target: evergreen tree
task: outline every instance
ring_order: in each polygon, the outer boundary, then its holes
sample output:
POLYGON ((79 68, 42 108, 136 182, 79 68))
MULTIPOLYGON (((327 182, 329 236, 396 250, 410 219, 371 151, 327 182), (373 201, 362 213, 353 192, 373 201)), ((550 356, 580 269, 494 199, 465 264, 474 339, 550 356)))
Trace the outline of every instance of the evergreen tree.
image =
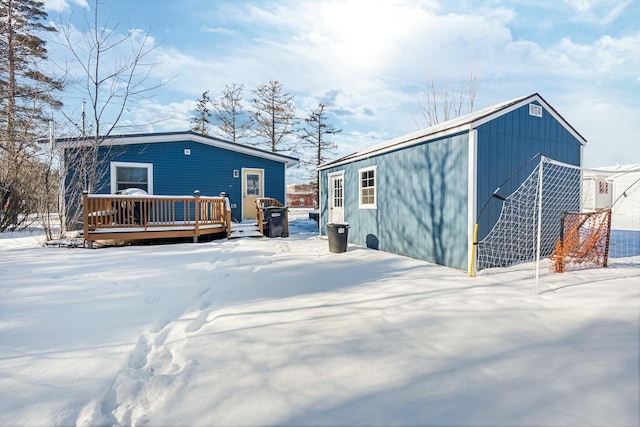
POLYGON ((54 97, 55 91, 62 89, 62 82, 44 73, 38 66, 47 59, 46 43, 39 35, 56 30, 45 24, 47 17, 43 2, 32 0, 1 0, 0 5, 0 191, 3 213, 0 217, 0 232, 10 227, 14 229, 19 227, 24 215, 32 212, 35 196, 40 183, 38 177, 26 172, 40 169, 36 156, 39 150, 35 144, 36 138, 44 132, 48 118, 44 112, 61 105, 54 97))
POLYGON ((192 130, 200 133, 205 135, 209 135, 208 128, 211 122, 210 119, 212 117, 212 113, 210 108, 211 104, 211 100, 209 96, 209 90, 202 93, 202 97, 198 99, 195 111, 197 113, 191 118, 191 122, 193 125, 192 130))
POLYGON ((294 149, 293 143, 291 140, 295 133, 295 127, 298 121, 295 115, 296 110, 293 101, 294 95, 287 93, 283 93, 283 88, 281 83, 276 80, 270 80, 268 84, 258 85, 256 89, 252 91, 254 96, 251 100, 251 104, 253 108, 252 114, 254 135, 258 140, 258 145, 263 146, 274 152, 290 151, 294 149))

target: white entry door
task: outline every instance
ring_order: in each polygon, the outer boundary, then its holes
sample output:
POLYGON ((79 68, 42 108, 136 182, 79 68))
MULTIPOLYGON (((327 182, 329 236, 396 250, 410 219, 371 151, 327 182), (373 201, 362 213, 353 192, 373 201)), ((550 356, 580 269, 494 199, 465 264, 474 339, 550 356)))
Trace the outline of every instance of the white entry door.
POLYGON ((339 172, 333 173, 328 175, 329 183, 329 213, 328 218, 330 223, 344 222, 344 170, 339 172))

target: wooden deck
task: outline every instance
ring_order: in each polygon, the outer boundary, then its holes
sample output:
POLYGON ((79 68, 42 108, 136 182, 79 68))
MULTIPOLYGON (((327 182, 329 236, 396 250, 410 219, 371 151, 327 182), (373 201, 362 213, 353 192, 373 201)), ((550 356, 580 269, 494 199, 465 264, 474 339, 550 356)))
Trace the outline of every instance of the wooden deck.
POLYGON ((223 197, 201 197, 197 193, 193 196, 161 196, 151 195, 139 196, 90 194, 84 193, 83 198, 83 208, 84 238, 92 248, 94 241, 111 240, 126 241, 147 239, 192 237, 195 243, 200 235, 219 234, 228 237, 231 232, 231 212, 228 199, 223 197))

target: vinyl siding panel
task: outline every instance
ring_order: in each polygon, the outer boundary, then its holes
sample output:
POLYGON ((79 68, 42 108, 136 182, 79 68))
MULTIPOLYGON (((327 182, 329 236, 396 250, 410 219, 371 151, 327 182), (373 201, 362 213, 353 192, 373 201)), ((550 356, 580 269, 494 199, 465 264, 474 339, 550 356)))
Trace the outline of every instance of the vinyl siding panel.
MULTIPOLYGON (((327 174, 344 169, 345 221, 350 223, 349 242, 363 246, 373 239, 378 242, 378 249, 461 269, 466 269, 467 257, 466 231, 467 227, 467 173, 468 134, 467 133, 436 140, 322 171, 321 182, 323 194, 327 195, 327 174), (359 183, 358 169, 376 165, 377 209, 358 209, 359 183)), ((322 223, 322 233, 326 235, 327 199, 326 195, 321 201, 322 223)))
POLYGON ((264 169, 264 185, 265 197, 272 197, 284 203, 285 199, 285 165, 279 162, 186 140, 179 140, 174 142, 142 144, 131 144, 101 148, 100 156, 106 160, 102 165, 106 169, 103 174, 105 178, 96 193, 110 193, 109 161, 148 163, 153 163, 153 193, 160 195, 192 195, 196 189, 204 196, 217 196, 224 192, 228 194, 232 203, 236 204, 238 208, 232 209, 232 217, 241 218, 241 176, 235 179, 232 171, 244 168, 264 169), (184 154, 185 148, 191 151, 189 156, 184 154))
POLYGON ((526 178, 537 164, 537 160, 527 164, 536 154, 540 153, 545 156, 559 161, 580 166, 581 143, 544 108, 542 117, 529 116, 529 106, 525 105, 515 110, 498 117, 478 127, 477 190, 477 210, 479 215, 484 206, 484 211, 479 219, 478 239, 481 239, 489 232, 499 215, 503 203, 490 195, 500 186, 498 194, 505 197, 512 193, 526 178))
MULTIPOLYGON (((349 243, 365 246, 368 241, 376 240, 380 250, 425 260, 467 271, 468 241, 469 141, 466 129, 457 135, 440 138, 425 136, 423 142, 376 155, 374 150, 359 152, 351 162, 323 169, 320 175, 320 187, 321 234, 326 235, 326 223, 328 216, 328 174, 344 170, 344 220, 350 223, 349 243), (358 169, 376 165, 378 199, 377 209, 358 209, 358 169)), ((529 115, 529 103, 506 104, 497 114, 480 115, 468 122, 471 129, 477 131, 475 199, 479 225, 479 240, 487 234, 499 216, 503 203, 490 195, 499 187, 498 195, 507 197, 526 179, 539 162, 538 158, 531 160, 538 154, 573 165, 581 165, 582 139, 570 130, 561 118, 543 106, 542 118, 529 115)), ((389 143, 402 143, 402 137, 389 143)))

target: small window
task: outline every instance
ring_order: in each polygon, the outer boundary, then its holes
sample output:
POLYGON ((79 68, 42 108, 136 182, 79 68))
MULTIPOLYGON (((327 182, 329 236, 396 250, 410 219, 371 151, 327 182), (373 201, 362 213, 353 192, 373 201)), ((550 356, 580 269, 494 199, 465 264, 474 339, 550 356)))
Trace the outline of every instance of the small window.
POLYGON ((608 182, 599 181, 599 193, 602 194, 609 194, 609 186, 608 182))
POLYGON ((373 209, 377 208, 376 179, 376 167, 365 168, 358 171, 359 175, 359 207, 366 209, 373 209))
POLYGON ((335 175, 333 182, 333 206, 338 208, 343 207, 343 192, 344 194, 342 175, 335 175))
POLYGON ((543 111, 541 106, 536 104, 529 104, 529 113, 531 116, 538 117, 542 117, 542 115, 543 111))
POLYGON ((115 194, 122 190, 129 188, 139 188, 145 191, 149 194, 153 194, 153 165, 145 163, 111 162, 111 192, 115 194))
POLYGON ((246 175, 246 194, 249 196, 260 196, 260 174, 248 173, 246 175))

